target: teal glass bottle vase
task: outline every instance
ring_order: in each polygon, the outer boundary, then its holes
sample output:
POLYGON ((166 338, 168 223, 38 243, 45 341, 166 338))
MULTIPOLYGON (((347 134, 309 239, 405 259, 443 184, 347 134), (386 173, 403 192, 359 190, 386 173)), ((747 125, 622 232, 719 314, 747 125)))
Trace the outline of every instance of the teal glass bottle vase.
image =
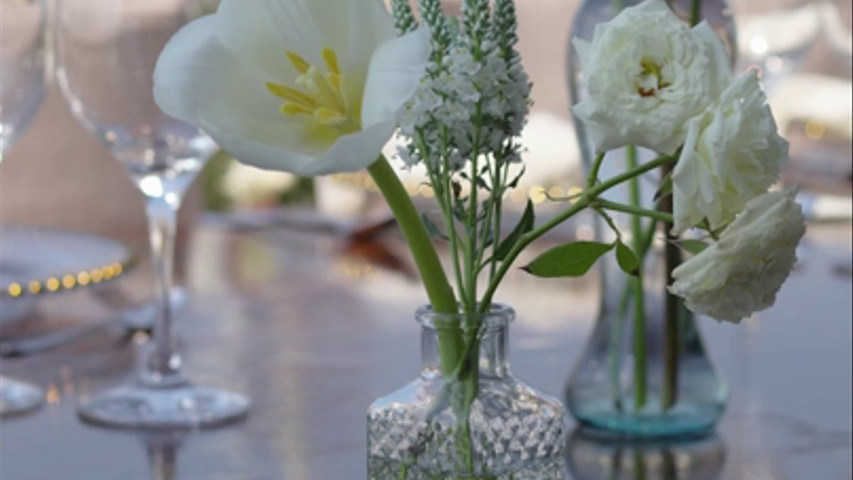
MULTIPOLYGON (((715 370, 703 344, 696 317, 683 306, 679 306, 677 320, 666 321, 666 294, 667 274, 664 259, 663 226, 646 219, 637 225, 631 216, 615 213, 611 216, 626 241, 640 236, 647 249, 643 259, 642 281, 626 276, 612 257, 601 260, 601 296, 599 316, 582 356, 570 375, 565 392, 565 399, 570 412, 581 424, 607 434, 637 437, 667 437, 702 434, 711 431, 724 411, 728 396, 725 384, 715 370)), ((613 18, 621 8, 639 4, 639 0, 586 0, 576 15, 571 36, 591 40, 596 26, 613 18)), ((724 0, 703 0, 702 18, 708 21, 724 42, 729 52, 734 52, 735 36, 731 11, 724 0)), ((641 207, 652 208, 659 178, 651 174, 635 182, 636 192, 629 186, 613 189, 604 198, 628 204, 638 194, 641 207)), ((630 147, 609 153, 601 169, 601 178, 608 178, 625 170, 629 162, 650 160, 657 155, 653 152, 630 147)), ((585 96, 582 66, 575 50, 569 45, 569 85, 572 102, 577 103, 585 96)), ((594 148, 581 123, 575 121, 585 168, 590 171, 594 148)), ((686 21, 691 9, 691 0, 677 0, 670 3, 674 12, 686 21)), ((607 242, 615 241, 615 233, 598 218, 596 228, 597 239, 607 242)))

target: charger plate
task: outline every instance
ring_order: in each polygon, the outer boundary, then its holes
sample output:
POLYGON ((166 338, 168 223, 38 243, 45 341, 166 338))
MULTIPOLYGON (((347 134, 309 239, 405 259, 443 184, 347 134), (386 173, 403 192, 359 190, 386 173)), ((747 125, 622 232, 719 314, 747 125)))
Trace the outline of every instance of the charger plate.
POLYGON ((90 288, 115 281, 130 270, 135 260, 129 248, 116 241, 88 233, 10 224, 0 224, 0 324, 8 323, 20 318, 31 310, 39 297, 90 288))

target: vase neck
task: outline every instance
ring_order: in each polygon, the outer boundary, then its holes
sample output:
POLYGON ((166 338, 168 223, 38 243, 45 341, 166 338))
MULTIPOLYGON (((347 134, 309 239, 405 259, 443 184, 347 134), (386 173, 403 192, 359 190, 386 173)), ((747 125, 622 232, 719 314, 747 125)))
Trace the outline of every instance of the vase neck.
POLYGON ((509 326, 514 318, 514 310, 501 305, 496 305, 487 313, 470 316, 462 315, 438 315, 427 309, 421 309, 417 316, 422 328, 422 351, 423 373, 425 377, 441 376, 443 355, 449 348, 459 353, 459 357, 465 358, 469 362, 476 362, 481 376, 492 377, 505 377, 510 375, 509 360, 509 326), (470 352, 466 358, 464 352, 470 352))
MULTIPOLYGON (((477 361, 481 376, 498 377, 505 377, 510 374, 509 357, 509 327, 500 327, 488 331, 482 334, 479 340, 475 338, 473 342, 478 343, 478 352, 476 357, 472 355, 469 361, 477 361)), ((439 333, 433 329, 425 327, 422 330, 422 352, 423 376, 434 377, 441 375, 441 358, 440 351, 442 347, 439 333)), ((472 342, 469 338, 466 342, 472 342)))

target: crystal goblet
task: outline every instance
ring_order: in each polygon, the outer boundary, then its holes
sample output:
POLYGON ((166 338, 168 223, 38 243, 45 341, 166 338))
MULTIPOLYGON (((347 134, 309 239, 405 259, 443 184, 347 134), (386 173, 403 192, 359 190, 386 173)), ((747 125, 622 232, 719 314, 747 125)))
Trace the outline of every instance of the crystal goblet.
POLYGON ((215 426, 240 418, 248 412, 249 402, 245 396, 228 391, 194 385, 182 373, 182 360, 176 348, 172 308, 168 298, 172 287, 173 253, 178 211, 185 192, 216 148, 210 139, 197 128, 167 116, 155 104, 152 91, 152 74, 159 54, 171 36, 186 23, 202 13, 202 4, 193 0, 64 0, 57 3, 56 41, 57 79, 75 117, 104 144, 123 166, 146 199, 156 298, 160 313, 153 332, 153 344, 146 347, 137 382, 103 393, 81 407, 79 413, 84 420, 105 426, 152 429, 189 428, 215 426))

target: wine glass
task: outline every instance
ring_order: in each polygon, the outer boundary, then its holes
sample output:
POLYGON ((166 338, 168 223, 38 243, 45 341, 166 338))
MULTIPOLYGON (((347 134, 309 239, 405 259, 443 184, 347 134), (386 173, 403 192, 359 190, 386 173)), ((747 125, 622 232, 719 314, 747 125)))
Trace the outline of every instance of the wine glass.
POLYGON ((111 151, 146 198, 156 298, 159 311, 153 334, 153 343, 145 347, 138 379, 134 384, 114 389, 81 406, 79 413, 84 420, 106 426, 152 429, 189 428, 219 425, 245 416, 249 407, 249 400, 240 394, 191 384, 181 372, 181 359, 176 349, 172 306, 168 299, 172 286, 173 252, 177 214, 184 194, 216 147, 207 136, 197 128, 165 115, 155 104, 152 91, 152 75, 158 56, 171 36, 186 23, 203 13, 202 3, 197 0, 63 0, 58 2, 55 32, 58 83, 76 118, 111 151))
POLYGON ((3 154, 28 126, 38 110, 45 95, 45 4, 43 0, 0 0, 0 8, 2 12, 0 35, 0 57, 2 57, 2 69, 0 69, 0 162, 3 154))
MULTIPOLYGON (((0 0, 0 85, 0 163, 5 153, 31 122, 42 102, 45 91, 45 5, 43 0, 0 0)), ((38 407, 44 399, 43 390, 33 385, 0 376, 0 416, 4 417, 23 413, 38 407)), ((14 298, 8 301, 21 301, 14 298)))

